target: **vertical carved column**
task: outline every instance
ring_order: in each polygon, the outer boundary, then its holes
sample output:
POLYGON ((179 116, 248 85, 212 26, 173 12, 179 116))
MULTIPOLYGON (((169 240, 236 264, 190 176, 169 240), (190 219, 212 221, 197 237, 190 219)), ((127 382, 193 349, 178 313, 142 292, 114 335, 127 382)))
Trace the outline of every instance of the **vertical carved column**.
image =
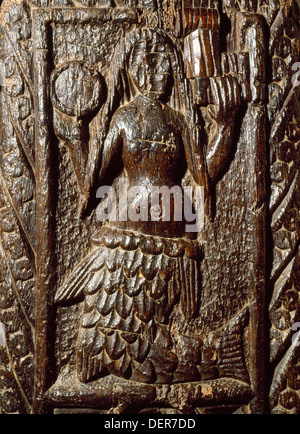
POLYGON ((51 144, 50 131, 51 114, 50 105, 50 89, 48 76, 49 64, 48 66, 49 56, 47 43, 49 35, 48 28, 48 14, 37 11, 34 15, 34 26, 35 54, 34 60, 35 70, 34 78, 36 117, 36 128, 35 145, 37 183, 36 187, 37 215, 36 223, 38 228, 37 241, 37 256, 36 260, 37 272, 36 297, 36 340, 35 381, 34 412, 39 413, 44 411, 44 396, 48 383, 50 365, 49 360, 49 346, 50 312, 53 296, 53 290, 55 279, 54 218, 53 199, 55 181, 54 162, 52 155, 53 148, 51 144))

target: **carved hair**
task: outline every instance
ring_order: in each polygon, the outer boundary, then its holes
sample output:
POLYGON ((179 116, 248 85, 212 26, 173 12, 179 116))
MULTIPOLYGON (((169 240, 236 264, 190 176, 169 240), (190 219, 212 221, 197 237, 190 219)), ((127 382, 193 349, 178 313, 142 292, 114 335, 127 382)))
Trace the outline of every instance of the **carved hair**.
POLYGON ((180 52, 176 47, 172 40, 168 37, 164 31, 159 29, 143 29, 136 29, 128 34, 120 44, 115 53, 115 61, 113 66, 114 70, 112 76, 113 81, 111 85, 118 90, 119 96, 121 100, 121 104, 125 104, 130 102, 135 97, 137 92, 130 73, 130 63, 135 56, 138 50, 145 49, 150 51, 152 46, 162 43, 166 48, 165 53, 169 53, 171 65, 171 69, 173 81, 173 87, 169 102, 170 106, 185 113, 186 111, 186 91, 185 87, 187 84, 184 79, 183 74, 183 61, 180 52))

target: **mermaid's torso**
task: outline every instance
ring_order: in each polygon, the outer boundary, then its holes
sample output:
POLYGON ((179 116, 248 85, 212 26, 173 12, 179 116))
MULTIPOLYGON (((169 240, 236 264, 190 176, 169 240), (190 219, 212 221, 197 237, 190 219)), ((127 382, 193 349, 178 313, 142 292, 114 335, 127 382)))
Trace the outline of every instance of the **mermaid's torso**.
MULTIPOLYGON (((132 221, 129 217, 126 222, 122 221, 113 222, 110 226, 130 230, 136 230, 143 233, 173 238, 186 236, 184 216, 184 196, 181 189, 180 197, 175 200, 172 193, 170 197, 170 217, 165 222, 163 216, 164 209, 161 205, 161 217, 158 222, 151 218, 151 194, 153 187, 170 189, 174 187, 179 191, 184 173, 184 164, 182 164, 185 159, 181 130, 184 119, 181 114, 157 101, 146 100, 142 97, 137 97, 133 102, 120 109, 117 115, 117 121, 120 126, 122 137, 122 161, 125 169, 128 191, 133 187, 139 189, 144 196, 148 194, 148 221, 132 221), (178 219, 178 212, 174 209, 181 206, 182 220, 178 219)), ((128 206, 134 207, 139 198, 129 200, 128 206)))
POLYGON ((180 183, 180 166, 184 157, 182 143, 180 135, 178 113, 168 106, 164 106, 161 102, 148 100, 146 104, 142 98, 138 98, 121 111, 123 120, 124 136, 122 159, 129 181, 129 185, 136 185, 141 180, 153 185, 166 185, 171 186, 180 183))

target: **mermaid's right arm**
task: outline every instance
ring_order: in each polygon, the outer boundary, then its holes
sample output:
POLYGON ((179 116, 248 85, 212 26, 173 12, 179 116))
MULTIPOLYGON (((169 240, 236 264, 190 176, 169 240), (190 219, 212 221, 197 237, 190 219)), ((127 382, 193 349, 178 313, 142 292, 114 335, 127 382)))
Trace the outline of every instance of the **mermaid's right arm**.
POLYGON ((108 134, 104 143, 103 151, 102 155, 102 159, 99 176, 99 186, 103 185, 103 183, 107 175, 112 164, 117 158, 120 153, 121 148, 122 144, 123 134, 123 120, 122 111, 118 111, 112 119, 108 134))

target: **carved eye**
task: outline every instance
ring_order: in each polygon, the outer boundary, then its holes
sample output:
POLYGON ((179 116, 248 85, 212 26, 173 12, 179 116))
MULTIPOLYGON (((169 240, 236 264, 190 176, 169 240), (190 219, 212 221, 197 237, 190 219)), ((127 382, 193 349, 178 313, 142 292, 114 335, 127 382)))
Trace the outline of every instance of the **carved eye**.
POLYGON ((160 64, 160 68, 163 72, 164 73, 170 73, 171 67, 171 65, 169 57, 163 57, 163 58, 160 64))
POLYGON ((51 81, 51 95, 53 104, 55 108, 68 115, 80 117, 87 114, 96 109, 100 106, 102 83, 99 73, 95 70, 89 68, 77 62, 71 62, 52 72, 51 81))
POLYGON ((170 62, 169 57, 159 53, 149 53, 147 57, 147 63, 151 69, 157 73, 158 74, 165 74, 170 72, 170 62))
POLYGON ((151 69, 155 69, 156 68, 158 63, 159 63, 159 59, 157 55, 158 54, 148 53, 147 52, 146 59, 147 64, 151 69))

